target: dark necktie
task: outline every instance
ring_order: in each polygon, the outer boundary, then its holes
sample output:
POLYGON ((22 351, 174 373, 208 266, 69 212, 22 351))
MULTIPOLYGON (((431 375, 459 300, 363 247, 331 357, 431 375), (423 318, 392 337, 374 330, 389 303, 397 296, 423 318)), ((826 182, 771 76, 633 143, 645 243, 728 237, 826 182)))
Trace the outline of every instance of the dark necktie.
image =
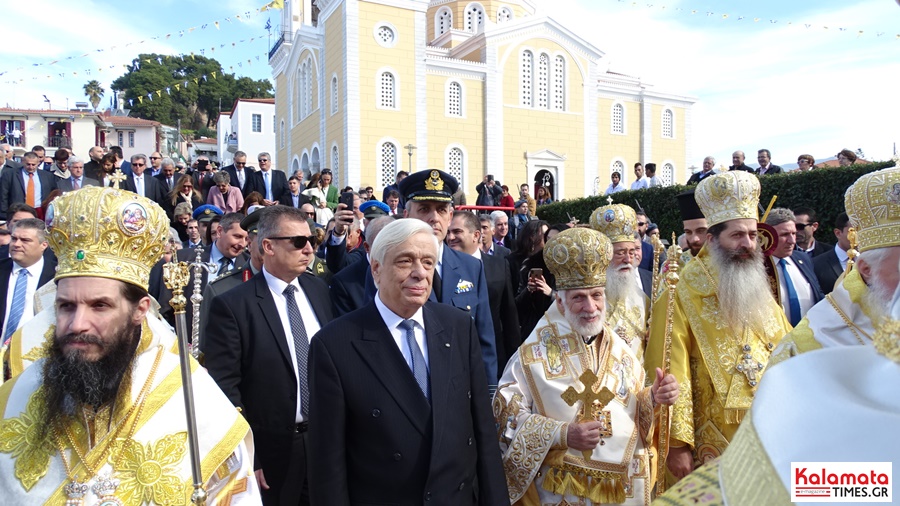
POLYGON ((295 291, 298 289, 293 285, 288 285, 283 292, 287 303, 287 307, 290 325, 295 348, 295 352, 297 363, 298 382, 300 386, 301 400, 301 412, 305 418, 308 414, 309 400, 309 393, 307 381, 307 365, 309 350, 309 342, 305 328, 295 296, 295 291))
POLYGON ((781 258, 778 263, 783 277, 784 277, 788 297, 790 314, 790 324, 795 327, 801 321, 801 312, 798 295, 786 268, 787 263, 785 258, 781 258))
POLYGON ((228 272, 231 268, 231 259, 223 256, 219 259, 220 268, 219 266, 218 276, 221 276, 228 272))
POLYGON ((404 320, 397 326, 404 331, 404 337, 409 353, 410 359, 409 366, 418 385, 426 399, 430 401, 428 371, 425 363, 424 356, 415 338, 415 322, 411 320, 404 320))
POLYGON ((433 274, 433 284, 432 286, 435 297, 438 302, 442 302, 442 280, 440 275, 436 267, 433 274))

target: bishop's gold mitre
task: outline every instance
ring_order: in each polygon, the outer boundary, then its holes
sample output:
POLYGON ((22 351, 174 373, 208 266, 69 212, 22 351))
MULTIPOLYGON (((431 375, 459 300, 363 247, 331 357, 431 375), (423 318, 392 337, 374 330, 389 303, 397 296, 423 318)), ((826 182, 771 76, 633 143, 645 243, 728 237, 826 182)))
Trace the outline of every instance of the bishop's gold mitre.
POLYGON ((702 180, 697 186, 694 196, 697 203, 706 218, 709 227, 728 221, 738 219, 753 219, 758 221, 758 208, 760 192, 760 184, 757 176, 748 172, 734 170, 713 175, 702 180))
POLYGON ((845 207, 852 226, 857 230, 859 245, 857 249, 861 252, 873 249, 900 245, 900 167, 896 166, 869 173, 860 177, 845 193, 845 207))
POLYGON ((561 232, 548 242, 543 249, 543 256, 547 266, 556 279, 556 289, 561 290, 598 287, 606 285, 606 271, 612 257, 612 243, 606 236, 592 229, 576 227, 561 232))
POLYGON ((597 208, 591 215, 590 220, 591 228, 607 236, 612 243, 627 242, 634 242, 637 228, 637 223, 636 212, 629 206, 622 204, 613 204, 597 208))
POLYGON ((131 192, 115 188, 91 186, 67 193, 54 200, 47 210, 47 221, 50 227, 49 242, 58 259, 58 265, 55 279, 82 276, 116 279, 148 289, 150 269, 162 256, 169 230, 169 221, 164 211, 155 202, 131 192))

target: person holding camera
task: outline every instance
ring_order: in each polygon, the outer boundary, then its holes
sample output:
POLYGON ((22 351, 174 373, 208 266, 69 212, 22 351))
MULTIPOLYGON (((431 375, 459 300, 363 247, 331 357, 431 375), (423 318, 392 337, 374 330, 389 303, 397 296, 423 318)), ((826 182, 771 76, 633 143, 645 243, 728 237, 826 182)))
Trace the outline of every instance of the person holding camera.
POLYGON ((476 206, 498 206, 502 193, 500 186, 496 184, 493 175, 486 175, 481 183, 476 186, 476 190, 478 194, 476 201, 476 206))

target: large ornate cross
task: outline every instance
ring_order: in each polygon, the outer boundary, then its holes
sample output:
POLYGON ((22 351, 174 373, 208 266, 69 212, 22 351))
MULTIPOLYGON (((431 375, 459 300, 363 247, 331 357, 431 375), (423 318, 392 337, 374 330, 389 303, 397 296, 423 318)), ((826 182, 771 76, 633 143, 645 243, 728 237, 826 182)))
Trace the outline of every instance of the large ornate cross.
MULTIPOLYGON (((587 370, 578 378, 584 386, 583 392, 577 392, 573 386, 569 386, 567 390, 562 393, 561 397, 568 405, 573 406, 576 402, 581 401, 582 403, 579 421, 581 422, 594 419, 593 413, 596 411, 601 411, 616 395, 605 386, 598 392, 593 391, 593 385, 597 382, 598 378, 592 370, 587 370)), ((592 450, 587 450, 582 452, 585 459, 589 461, 592 454, 592 450)))
POLYGON ((607 200, 608 205, 612 205, 613 201, 613 199, 611 195, 609 195, 606 200, 607 200))
POLYGON ((110 181, 111 181, 114 188, 119 189, 119 183, 127 179, 127 178, 121 170, 122 169, 116 169, 109 177, 110 181))
POLYGON ((750 346, 745 344, 741 349, 742 356, 740 361, 736 364, 735 369, 746 377, 750 387, 755 387, 758 383, 757 372, 761 372, 765 365, 753 359, 750 346))

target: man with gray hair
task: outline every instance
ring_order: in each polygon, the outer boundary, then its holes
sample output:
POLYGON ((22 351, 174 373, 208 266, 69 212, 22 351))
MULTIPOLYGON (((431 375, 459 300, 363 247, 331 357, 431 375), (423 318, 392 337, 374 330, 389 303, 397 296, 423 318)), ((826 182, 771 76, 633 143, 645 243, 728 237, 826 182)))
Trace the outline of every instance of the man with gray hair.
POLYGON ((334 320, 313 337, 310 347, 310 462, 311 504, 426 504, 433 499, 436 504, 508 504, 487 386, 475 323, 467 312, 429 300, 435 270, 440 259, 437 238, 430 225, 419 219, 396 220, 381 230, 371 249, 371 272, 378 291, 373 301, 362 308, 334 320))
POLYGON ((13 333, 34 316, 33 299, 37 289, 53 279, 56 269, 55 257, 45 258, 44 253, 48 246, 47 233, 43 219, 29 218, 19 221, 11 227, 11 240, 9 246, 10 261, 0 262, 0 318, 3 322, 1 347, 7 346, 13 333))
POLYGON ((697 184, 704 179, 714 174, 715 160, 714 156, 708 156, 704 158, 702 166, 702 170, 691 175, 689 179, 686 184, 689 185, 697 184))
POLYGON ((146 155, 140 154, 136 154, 131 157, 131 169, 132 173, 120 184, 120 188, 137 194, 153 201, 165 208, 165 196, 161 185, 159 181, 151 177, 145 172, 147 167, 147 159, 146 155))
POLYGON ((68 157, 68 170, 70 174, 70 178, 62 179, 57 182, 57 188, 63 193, 79 189, 85 186, 100 186, 100 182, 92 178, 86 177, 84 173, 84 161, 80 158, 76 156, 68 157))
POLYGON ((773 282, 774 296, 781 305, 791 325, 796 326, 811 308, 824 297, 814 272, 812 259, 804 252, 795 249, 796 243, 796 218, 791 210, 784 208, 776 208, 771 210, 765 222, 774 228, 778 238, 778 244, 767 260, 767 272, 773 282))
MULTIPOLYGON (((492 217, 488 214, 481 214, 479 217, 481 232, 482 232, 480 248, 483 254, 505 259, 511 253, 510 249, 494 242, 493 238, 494 234, 494 226, 492 217)), ((500 213, 505 215, 505 213, 500 213)))
POLYGON ((178 176, 176 176, 176 166, 174 160, 168 157, 164 157, 160 161, 159 169, 153 177, 159 181, 163 189, 164 195, 168 197, 177 182, 178 176))
POLYGON ((512 251, 515 249, 515 237, 510 237, 509 217, 505 212, 497 210, 499 211, 494 211, 490 214, 493 230, 493 237, 492 241, 495 247, 500 246, 512 251))
POLYGON ((2 152, 2 159, 0 159, 0 170, 9 167, 16 169, 17 168, 21 168, 22 164, 13 160, 14 152, 13 148, 9 143, 5 143, 0 145, 0 152, 2 152))

